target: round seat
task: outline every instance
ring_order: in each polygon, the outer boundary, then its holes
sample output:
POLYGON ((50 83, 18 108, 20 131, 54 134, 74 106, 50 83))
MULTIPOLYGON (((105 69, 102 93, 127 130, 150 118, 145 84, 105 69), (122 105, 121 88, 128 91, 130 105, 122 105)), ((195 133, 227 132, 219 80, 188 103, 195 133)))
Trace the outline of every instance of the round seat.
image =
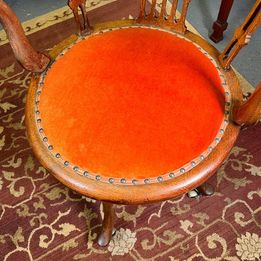
POLYGON ((41 117, 41 132, 50 150, 67 165, 87 176, 106 182, 137 183, 152 182, 172 177, 168 174, 177 176, 189 170, 210 153, 221 138, 225 128, 225 90, 222 84, 222 78, 213 62, 203 49, 175 34, 160 30, 132 27, 103 32, 86 38, 62 53, 48 71, 41 83, 42 89, 39 101, 39 113, 41 117))
POLYGON ((109 24, 97 26, 91 35, 84 37, 72 36, 59 44, 50 53, 53 61, 41 75, 33 77, 29 88, 26 109, 26 121, 29 140, 36 155, 42 164, 58 179, 67 186, 85 195, 100 200, 128 204, 134 204, 164 200, 178 196, 203 183, 211 176, 227 157, 239 133, 239 126, 230 121, 231 108, 233 101, 241 99, 241 93, 233 71, 222 70, 217 59, 218 51, 198 36, 189 32, 181 35, 167 28, 137 24, 131 20, 116 22, 111 28, 109 24))

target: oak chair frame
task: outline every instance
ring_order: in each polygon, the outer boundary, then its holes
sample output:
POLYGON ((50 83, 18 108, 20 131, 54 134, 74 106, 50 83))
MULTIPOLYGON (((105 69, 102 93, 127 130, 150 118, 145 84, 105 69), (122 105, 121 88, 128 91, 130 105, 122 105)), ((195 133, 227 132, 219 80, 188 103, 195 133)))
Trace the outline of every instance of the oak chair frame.
MULTIPOLYGON (((40 78, 39 74, 34 74, 28 91, 26 106, 26 123, 29 140, 35 154, 43 166, 49 170, 55 177, 65 185, 78 192, 89 197, 103 201, 105 215, 102 229, 98 242, 102 247, 109 243, 113 231, 114 215, 113 204, 138 204, 155 202, 177 197, 202 184, 218 169, 227 157, 235 142, 239 133, 241 125, 248 125, 256 123, 260 119, 261 109, 261 84, 247 102, 243 102, 242 93, 236 76, 230 64, 240 50, 260 23, 260 12, 256 11, 260 6, 260 0, 258 0, 244 23, 236 32, 231 41, 221 54, 214 47, 199 36, 188 31, 186 27, 185 22, 190 0, 184 0, 180 18, 176 17, 178 0, 174 0, 169 15, 166 10, 167 0, 162 0, 160 12, 156 12, 157 0, 152 0, 150 11, 146 14, 146 0, 141 0, 139 15, 136 20, 124 20, 105 23, 90 27, 85 8, 85 0, 69 0, 68 4, 72 9, 80 34, 94 33, 106 28, 120 27, 138 25, 151 25, 177 32, 201 47, 214 59, 223 75, 231 91, 232 109, 230 113, 230 118, 223 136, 221 140, 213 150, 209 156, 192 169, 182 175, 172 179, 156 183, 127 186, 100 182, 98 187, 96 181, 80 175, 75 175, 74 171, 68 168, 52 157, 42 142, 36 122, 35 113, 36 108, 35 99, 40 78), (79 19, 78 8, 82 11, 83 18, 79 19)), ((42 71, 48 66, 50 58, 52 60, 69 45, 77 41, 78 36, 74 35, 63 41, 49 52, 49 57, 36 52, 30 45, 23 33, 21 26, 11 9, 1 0, 0 1, 0 20, 6 30, 16 57, 26 69, 37 72, 42 71)), ((201 186, 202 192, 206 191, 205 187, 201 186)))

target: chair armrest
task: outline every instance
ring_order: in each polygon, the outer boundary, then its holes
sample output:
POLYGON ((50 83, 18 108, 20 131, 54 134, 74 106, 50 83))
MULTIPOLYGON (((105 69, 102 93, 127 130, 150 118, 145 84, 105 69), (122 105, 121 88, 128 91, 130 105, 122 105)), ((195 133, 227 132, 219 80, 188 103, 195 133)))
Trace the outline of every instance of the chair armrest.
POLYGON ((42 72, 46 68, 49 63, 50 59, 46 56, 34 50, 34 49, 29 42, 24 32, 20 22, 16 15, 6 3, 2 0, 0 0, 0 22, 3 26, 6 32, 15 56, 19 63, 27 70, 35 72, 42 72))

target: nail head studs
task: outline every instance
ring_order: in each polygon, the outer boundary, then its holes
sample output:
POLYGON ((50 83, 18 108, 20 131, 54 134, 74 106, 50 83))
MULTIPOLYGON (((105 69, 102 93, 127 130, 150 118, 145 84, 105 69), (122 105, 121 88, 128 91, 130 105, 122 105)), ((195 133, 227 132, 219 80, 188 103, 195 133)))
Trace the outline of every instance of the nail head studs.
POLYGON ((123 178, 119 181, 123 184, 127 183, 126 182, 126 179, 124 178, 123 178))
POLYGON ((172 173, 169 173, 169 177, 172 178, 176 177, 175 176, 174 173, 170 172, 172 173))
POLYGON ((193 161, 191 163, 192 168, 193 167, 197 164, 193 161))
POLYGON ((149 179, 145 179, 144 182, 146 184, 148 184, 150 182, 149 179))
POLYGON ((132 184, 135 185, 137 184, 137 180, 133 179, 135 180, 132 180, 132 184))
POLYGON ((185 169, 183 168, 181 168, 180 171, 181 173, 185 173, 185 169))
POLYGON ((58 158, 60 158, 62 156, 58 153, 56 153, 55 157, 58 158))
POLYGON ((162 182, 163 180, 164 179, 160 176, 157 178, 158 182, 162 182))
POLYGON ((67 162, 66 160, 64 163, 65 166, 68 166, 69 164, 68 160, 67 162))

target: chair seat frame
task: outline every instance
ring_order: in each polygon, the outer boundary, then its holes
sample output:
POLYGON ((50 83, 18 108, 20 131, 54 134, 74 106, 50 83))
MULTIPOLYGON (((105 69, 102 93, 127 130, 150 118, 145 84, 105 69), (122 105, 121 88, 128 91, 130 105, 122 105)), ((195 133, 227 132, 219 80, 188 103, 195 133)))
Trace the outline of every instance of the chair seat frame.
MULTIPOLYGON (((137 204, 161 201, 181 195, 205 182, 220 166, 228 155, 234 144, 239 133, 240 127, 231 120, 229 121, 224 134, 218 144, 209 155, 204 160, 191 170, 179 176, 168 180, 150 184, 127 185, 111 184, 95 180, 79 175, 72 170, 63 165, 60 161, 52 156, 42 141, 37 124, 35 114, 37 110, 35 102, 37 99, 37 91, 40 77, 36 74, 32 79, 27 98, 26 111, 26 122, 29 140, 36 156, 45 167, 59 180, 65 185, 76 191, 89 197, 105 201, 121 204, 137 204)), ((233 70, 223 70, 218 59, 219 52, 211 45, 196 34, 187 31, 183 36, 195 43, 205 50, 215 61, 220 68, 230 89, 233 101, 242 102, 242 93, 236 76, 233 70)), ((94 34, 103 29, 141 25, 133 20, 123 20, 96 25, 93 31, 94 34)), ((74 35, 65 40, 53 49, 49 54, 52 60, 69 45, 78 40, 78 36, 74 35)), ((169 29, 169 27, 163 25, 161 28, 169 29)))

